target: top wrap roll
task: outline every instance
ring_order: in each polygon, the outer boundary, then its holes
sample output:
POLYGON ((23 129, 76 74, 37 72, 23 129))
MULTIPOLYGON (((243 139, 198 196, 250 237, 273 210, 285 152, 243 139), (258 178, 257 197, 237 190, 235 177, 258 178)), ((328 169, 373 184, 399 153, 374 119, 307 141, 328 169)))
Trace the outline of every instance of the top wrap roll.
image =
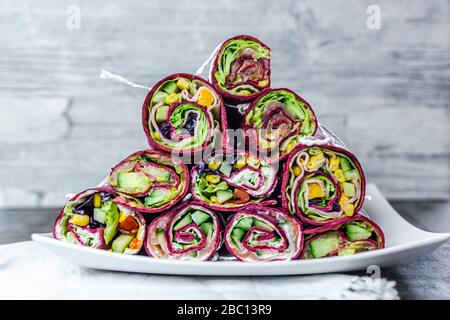
POLYGON ((251 36, 245 35, 239 35, 225 41, 220 48, 214 60, 211 72, 211 81, 214 87, 227 101, 236 103, 251 101, 259 95, 260 91, 270 86, 270 61, 271 49, 259 40, 251 36))
POLYGON ((116 198, 115 202, 136 210, 147 213, 160 212, 171 207, 182 199, 185 195, 188 189, 189 183, 189 172, 187 167, 180 158, 165 154, 159 151, 147 150, 143 150, 135 153, 129 156, 112 169, 109 178, 109 182, 113 190, 121 196, 116 198))
POLYGON ((168 152, 175 151, 191 152, 195 153, 203 151, 207 146, 214 143, 216 139, 220 139, 219 143, 226 144, 226 134, 227 124, 225 111, 221 97, 207 81, 199 77, 188 74, 179 73, 168 76, 157 83, 148 94, 142 107, 142 123, 149 143, 153 148, 168 152))
POLYGON ((310 105, 304 100, 292 91, 288 89, 283 88, 281 89, 270 89, 264 90, 261 94, 250 106, 247 110, 244 118, 244 122, 242 126, 251 143, 255 145, 259 152, 267 155, 272 161, 284 159, 300 142, 300 139, 304 136, 310 136, 314 135, 317 129, 317 121, 314 113, 310 105))
POLYGON ((293 214, 297 214, 303 222, 318 225, 325 224, 353 215, 358 212, 363 203, 365 192, 365 178, 361 167, 355 156, 345 149, 333 146, 303 146, 299 145, 290 155, 284 167, 282 186, 282 199, 283 207, 293 214))

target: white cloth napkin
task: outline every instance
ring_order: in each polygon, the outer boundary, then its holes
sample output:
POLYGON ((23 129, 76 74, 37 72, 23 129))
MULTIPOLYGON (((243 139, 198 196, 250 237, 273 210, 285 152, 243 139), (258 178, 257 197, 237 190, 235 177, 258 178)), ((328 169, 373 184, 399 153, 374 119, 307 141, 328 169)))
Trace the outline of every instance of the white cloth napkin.
POLYGON ((307 276, 249 277, 218 277, 153 275, 106 271, 83 268, 69 263, 52 254, 33 242, 27 241, 0 246, 0 299, 160 299, 398 299, 398 294, 395 288, 395 282, 379 279, 375 282, 367 277, 362 277, 339 274, 334 274, 307 276))

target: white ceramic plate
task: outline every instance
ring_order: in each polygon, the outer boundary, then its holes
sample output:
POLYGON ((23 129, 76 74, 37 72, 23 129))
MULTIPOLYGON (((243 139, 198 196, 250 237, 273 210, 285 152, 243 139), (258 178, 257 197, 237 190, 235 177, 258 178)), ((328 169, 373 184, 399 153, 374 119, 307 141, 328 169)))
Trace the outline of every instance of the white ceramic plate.
POLYGON ((160 260, 143 256, 130 256, 88 248, 55 240, 51 234, 33 234, 32 239, 36 241, 58 256, 75 264, 84 267, 109 270, 146 273, 167 274, 233 276, 249 276, 310 274, 359 270, 366 270, 369 265, 377 265, 381 267, 400 264, 413 261, 419 257, 429 253, 450 238, 450 233, 432 233, 420 230, 407 222, 391 207, 375 185, 369 183, 366 193, 368 197, 365 202, 364 208, 369 217, 375 221, 384 230, 386 241, 386 248, 379 250, 357 254, 352 256, 333 257, 311 260, 300 260, 281 262, 248 263, 236 261, 195 262, 160 260))

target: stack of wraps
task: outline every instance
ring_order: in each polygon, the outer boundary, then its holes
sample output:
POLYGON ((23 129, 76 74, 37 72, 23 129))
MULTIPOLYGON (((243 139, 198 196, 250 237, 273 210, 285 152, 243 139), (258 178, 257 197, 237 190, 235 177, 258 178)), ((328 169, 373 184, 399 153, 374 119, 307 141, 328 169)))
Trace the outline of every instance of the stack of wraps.
POLYGON ((142 124, 150 149, 133 153, 113 167, 104 186, 83 191, 69 200, 56 219, 53 232, 56 239, 83 246, 123 254, 144 254, 157 259, 200 261, 213 260, 224 254, 242 262, 286 261, 296 259, 310 259, 349 255, 383 248, 385 243, 383 232, 375 223, 361 213, 365 192, 366 181, 361 165, 354 155, 346 149, 325 143, 315 114, 309 103, 289 88, 271 88, 270 69, 271 49, 258 39, 247 35, 239 35, 223 42, 213 56, 209 82, 195 75, 180 73, 170 75, 157 82, 147 95, 142 106, 142 124), (227 135, 227 116, 232 127, 241 129, 245 140, 234 146, 236 135, 227 135), (242 118, 236 104, 248 106, 242 118), (194 162, 184 162, 196 158, 194 162))

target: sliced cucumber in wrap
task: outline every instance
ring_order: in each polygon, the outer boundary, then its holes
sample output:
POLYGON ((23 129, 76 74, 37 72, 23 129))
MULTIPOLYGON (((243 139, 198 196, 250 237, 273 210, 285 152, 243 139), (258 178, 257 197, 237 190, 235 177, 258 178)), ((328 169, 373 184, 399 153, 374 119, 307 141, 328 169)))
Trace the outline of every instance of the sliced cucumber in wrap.
POLYGON ((173 155, 168 155, 159 151, 147 150, 135 152, 113 168, 109 176, 109 183, 114 191, 119 195, 113 202, 134 210, 147 213, 161 212, 171 207, 180 201, 185 195, 189 186, 189 172, 186 166, 181 159, 173 155))
POLYGON ((300 258, 306 259, 321 258, 326 257, 352 255, 360 252, 376 250, 384 248, 385 244, 384 235, 379 226, 369 219, 359 214, 352 217, 348 217, 340 221, 335 221, 323 226, 304 230, 306 240, 304 248, 300 258))
POLYGON ((265 161, 245 152, 238 151, 237 153, 229 153, 227 154, 219 153, 202 161, 191 169, 191 178, 192 180, 191 191, 193 199, 212 209, 222 211, 234 211, 253 203, 265 203, 270 204, 277 203, 273 200, 267 200, 271 195, 277 183, 276 169, 265 161))
POLYGON ((356 157, 348 151, 338 147, 326 145, 320 146, 298 146, 291 153, 284 166, 281 193, 283 206, 292 214, 296 214, 305 223, 316 225, 321 225, 356 215, 363 204, 365 192, 365 179, 363 171, 356 157))
POLYGON ((229 219, 226 226, 224 239, 228 251, 237 258, 242 261, 251 262, 264 261, 291 260, 297 258, 302 250, 303 238, 301 224, 284 210, 275 208, 258 205, 251 205, 239 211, 229 219))
POLYGON ((313 136, 317 129, 317 121, 314 113, 310 105, 304 100, 292 91, 288 89, 268 89, 263 91, 259 97, 253 102, 247 110, 244 119, 242 127, 250 139, 250 143, 256 145, 258 151, 263 154, 273 161, 281 160, 287 157, 292 150, 300 143, 302 137, 313 136))
POLYGON ((146 229, 146 224, 144 219, 140 213, 125 206, 120 205, 115 201, 119 196, 108 186, 93 189, 89 189, 78 194, 68 201, 59 214, 54 224, 53 230, 53 234, 56 239, 88 247, 106 250, 110 249, 114 252, 128 254, 137 254, 141 249, 144 241, 146 229), (126 238, 126 242, 122 241, 126 238))
POLYGON ((247 102, 253 100, 264 89, 270 87, 270 65, 271 49, 259 40, 251 36, 245 35, 238 35, 224 42, 218 51, 213 62, 210 76, 215 89, 229 102, 247 102))
POLYGON ((148 94, 142 107, 142 123, 149 143, 152 148, 167 152, 178 151, 193 153, 201 152, 217 143, 226 144, 226 131, 227 127, 226 114, 221 96, 216 91, 207 81, 197 76, 179 73, 168 76, 157 83, 148 94))
POLYGON ((145 248, 149 256, 161 259, 190 260, 204 261, 212 259, 215 255, 221 243, 221 225, 218 216, 212 211, 194 202, 190 202, 181 205, 162 215, 156 219, 149 225, 145 248))

